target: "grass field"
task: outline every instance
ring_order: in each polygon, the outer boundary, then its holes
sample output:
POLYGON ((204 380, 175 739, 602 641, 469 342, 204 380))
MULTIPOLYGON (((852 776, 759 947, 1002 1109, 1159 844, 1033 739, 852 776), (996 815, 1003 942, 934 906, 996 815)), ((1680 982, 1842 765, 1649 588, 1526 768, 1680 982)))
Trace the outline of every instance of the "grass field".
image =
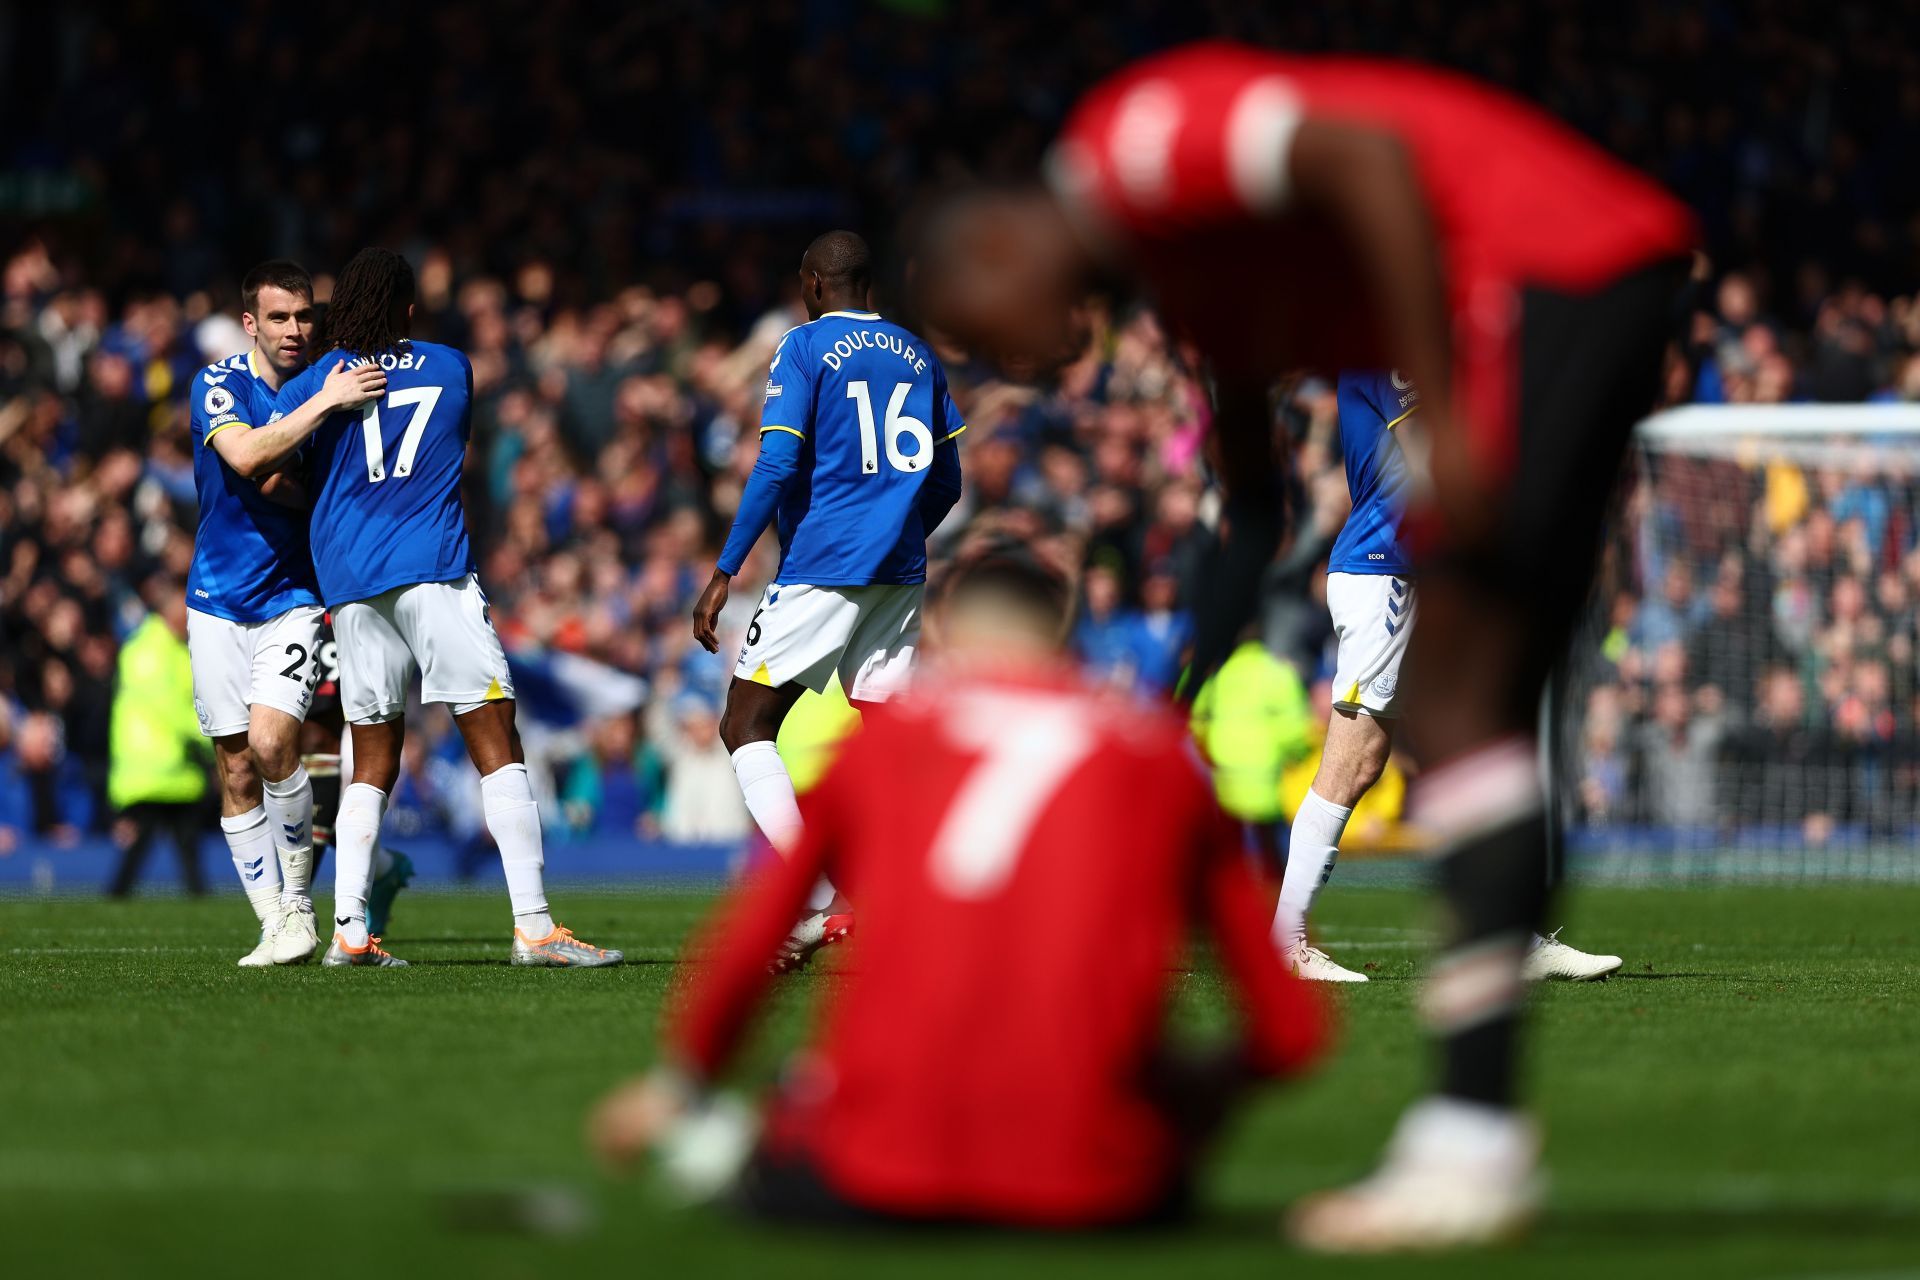
MULTIPOLYGON (((628 949, 629 966, 606 972, 519 971, 505 966, 504 894, 403 896, 387 944, 416 965, 404 971, 236 970, 247 944, 240 901, 0 899, 0 1267, 9 1276, 297 1275, 922 1276, 1047 1273, 1166 1277, 1350 1274, 1444 1276, 1920 1276, 1920 888, 1856 886, 1587 889, 1572 902, 1568 937, 1630 956, 1614 982, 1541 991, 1531 1061, 1555 1177, 1551 1213, 1527 1243, 1483 1256, 1340 1264, 1289 1255, 1276 1238, 1276 1210, 1294 1195, 1363 1171, 1426 1067, 1409 1012, 1426 937, 1424 899, 1406 887, 1337 884, 1324 896, 1323 933, 1341 960, 1373 965, 1375 983, 1343 994, 1344 1049, 1317 1081, 1252 1106, 1212 1167, 1202 1219, 1186 1233, 1087 1241, 911 1234, 774 1234, 709 1215, 669 1213, 641 1187, 602 1179, 582 1152, 581 1117, 598 1093, 644 1062, 681 939, 706 906, 696 893, 572 892, 559 897, 582 936, 628 949)), ((810 973, 782 985, 747 1074, 765 1077, 832 973, 810 973)), ((1204 967, 1181 980, 1181 1022, 1212 1027, 1225 1016, 1218 980, 1204 967)))

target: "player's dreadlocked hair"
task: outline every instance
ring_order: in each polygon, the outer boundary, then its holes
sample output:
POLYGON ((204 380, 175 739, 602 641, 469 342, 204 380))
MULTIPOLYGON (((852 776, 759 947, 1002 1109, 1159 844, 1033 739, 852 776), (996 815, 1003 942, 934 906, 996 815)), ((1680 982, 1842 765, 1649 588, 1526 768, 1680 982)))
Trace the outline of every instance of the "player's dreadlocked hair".
POLYGON ((343 268, 335 285, 327 317, 328 339, 332 347, 350 355, 371 356, 392 348, 408 336, 408 309, 415 297, 415 274, 402 256, 387 249, 372 247, 359 251, 343 268))

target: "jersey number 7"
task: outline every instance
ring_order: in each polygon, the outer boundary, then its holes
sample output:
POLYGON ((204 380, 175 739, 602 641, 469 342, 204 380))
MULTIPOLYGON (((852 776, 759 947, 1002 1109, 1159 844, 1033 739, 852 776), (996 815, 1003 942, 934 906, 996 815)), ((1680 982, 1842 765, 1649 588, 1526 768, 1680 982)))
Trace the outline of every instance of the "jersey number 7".
MULTIPOLYGON (((393 475, 401 479, 410 475, 421 437, 442 391, 439 386, 426 386, 394 392, 386 397, 386 403, 394 409, 417 405, 402 436, 393 475)), ((384 439, 378 401, 371 401, 361 409, 363 435, 369 482, 376 483, 386 479, 384 439)))
POLYGON ((932 845, 930 871, 934 884, 953 899, 978 900, 996 893, 1009 878, 1035 824, 1068 779, 1093 751, 1098 739, 1079 720, 1076 705, 1065 700, 1025 697, 973 699, 942 727, 960 745, 982 752, 956 790, 932 845))

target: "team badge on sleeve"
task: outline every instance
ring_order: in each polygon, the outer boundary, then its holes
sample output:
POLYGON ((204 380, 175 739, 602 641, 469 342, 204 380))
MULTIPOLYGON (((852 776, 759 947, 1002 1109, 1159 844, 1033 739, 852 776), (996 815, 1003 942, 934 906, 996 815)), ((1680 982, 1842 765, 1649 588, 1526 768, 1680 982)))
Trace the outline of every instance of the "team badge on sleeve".
POLYGON ((209 417, 217 417, 231 412, 235 405, 235 397, 226 387, 214 386, 209 388, 204 398, 204 407, 209 417))

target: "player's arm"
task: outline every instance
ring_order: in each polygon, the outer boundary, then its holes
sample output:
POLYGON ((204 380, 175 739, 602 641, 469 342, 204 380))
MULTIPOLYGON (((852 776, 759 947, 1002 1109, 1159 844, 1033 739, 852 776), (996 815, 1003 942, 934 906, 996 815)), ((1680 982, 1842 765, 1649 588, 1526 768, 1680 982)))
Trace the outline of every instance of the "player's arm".
POLYGON ((1309 117, 1300 123, 1286 156, 1293 202, 1322 212, 1350 237, 1376 315, 1382 318, 1388 348, 1431 406, 1442 409, 1450 403, 1450 335, 1443 266, 1425 198, 1404 145, 1395 135, 1377 128, 1309 117))
POLYGON ((918 496, 918 506, 924 532, 931 536, 958 502, 962 493, 962 472, 957 439, 968 428, 951 398, 943 373, 936 367, 935 399, 936 413, 934 456, 918 496))
POLYGON ((205 440, 234 472, 252 480, 271 475, 314 431, 329 414, 358 407, 385 394, 386 375, 375 363, 349 369, 342 359, 336 363, 315 394, 281 418, 266 425, 247 424, 237 420, 215 426, 205 440), (231 430, 231 426, 251 429, 231 430))
POLYGON ((717 618, 727 602, 731 581, 772 519, 798 471, 807 434, 811 431, 812 377, 803 343, 790 334, 776 352, 770 369, 760 431, 760 452, 743 493, 735 518, 711 579, 696 602, 693 614, 694 638, 710 653, 718 653, 717 618))
POLYGON ((589 1142, 608 1165, 624 1168, 645 1149, 668 1142, 677 1126, 700 1113, 711 1086, 727 1064, 771 978, 769 965, 827 864, 837 840, 836 776, 844 773, 844 760, 805 798, 803 836, 792 854, 772 860, 740 890, 688 950, 702 961, 684 997, 671 1008, 663 1028, 661 1061, 652 1071, 609 1094, 590 1119, 589 1142))

